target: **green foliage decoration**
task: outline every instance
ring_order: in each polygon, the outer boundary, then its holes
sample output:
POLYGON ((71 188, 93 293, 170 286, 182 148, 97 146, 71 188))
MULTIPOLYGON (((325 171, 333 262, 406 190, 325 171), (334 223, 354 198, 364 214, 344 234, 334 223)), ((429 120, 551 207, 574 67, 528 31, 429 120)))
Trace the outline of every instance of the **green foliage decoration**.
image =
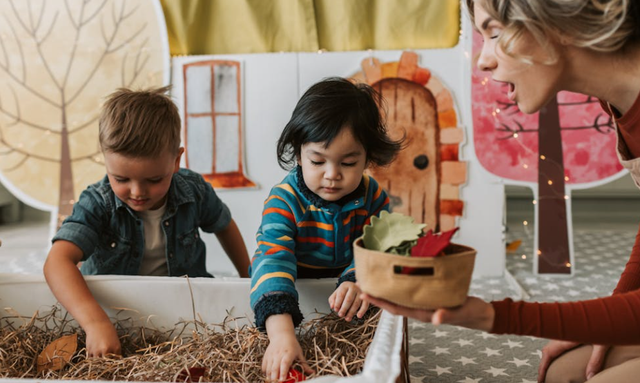
POLYGON ((415 241, 423 234, 423 230, 427 224, 415 224, 413 218, 397 213, 390 213, 384 210, 379 217, 371 217, 371 225, 366 225, 363 230, 363 237, 364 247, 371 250, 386 252, 391 248, 400 246, 406 241, 410 242, 415 241))

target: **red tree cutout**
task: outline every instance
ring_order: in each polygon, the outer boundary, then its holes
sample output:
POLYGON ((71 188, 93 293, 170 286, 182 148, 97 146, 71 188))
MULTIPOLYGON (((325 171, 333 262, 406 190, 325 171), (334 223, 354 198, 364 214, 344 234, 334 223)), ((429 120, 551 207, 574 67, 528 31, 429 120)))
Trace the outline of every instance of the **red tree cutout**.
MULTIPOLYGON (((597 99, 588 96, 562 91, 538 113, 527 116, 518 110, 517 105, 507 99, 505 85, 492 81, 490 73, 481 71, 474 66, 472 77, 472 97, 474 145, 477 158, 486 170, 510 183, 530 186, 534 191, 536 207, 536 240, 534 252, 538 255, 537 266, 538 273, 570 273, 572 254, 570 216, 568 212, 570 190, 611 179, 621 173, 622 169, 615 151, 616 134, 611 119, 602 109, 597 99)), ((479 54, 482 43, 479 34, 475 33, 473 44, 474 58, 479 54)))

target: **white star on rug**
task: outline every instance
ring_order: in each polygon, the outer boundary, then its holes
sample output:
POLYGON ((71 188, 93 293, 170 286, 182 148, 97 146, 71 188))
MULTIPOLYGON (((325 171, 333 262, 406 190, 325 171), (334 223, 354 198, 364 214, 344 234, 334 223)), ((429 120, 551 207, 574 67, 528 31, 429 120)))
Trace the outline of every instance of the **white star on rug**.
POLYGON ((486 347, 484 351, 480 351, 478 352, 483 353, 487 355, 487 356, 491 356, 493 355, 497 356, 501 356, 500 350, 494 350, 486 347))
POLYGON ((417 321, 413 321, 408 325, 412 328, 410 329, 422 328, 426 328, 426 323, 421 322, 417 321))
POLYGON ((536 381, 525 379, 521 379, 523 380, 519 383, 537 383, 536 381))
POLYGON ((493 375, 493 377, 504 375, 505 376, 510 376, 504 372, 507 369, 501 369, 493 367, 492 367, 488 370, 484 370, 484 372, 488 373, 493 375))
POLYGON ((441 331, 437 329, 433 333, 436 338, 444 337, 448 335, 448 332, 444 331, 441 331))
POLYGON ((537 351, 530 353, 537 356, 540 358, 542 357, 542 351, 540 350, 535 350, 537 351))
POLYGON ((475 358, 468 358, 463 356, 456 360, 452 360, 454 361, 462 363, 463 366, 466 366, 466 364, 478 364, 475 362, 475 358))
POLYGON ((419 344, 425 344, 425 340, 421 338, 417 338, 411 337, 409 341, 410 345, 419 344))
POLYGON ((528 361, 528 359, 524 359, 522 360, 514 357, 512 361, 507 361, 507 363, 512 363, 516 365, 518 367, 526 365, 527 366, 531 366, 528 361))
POLYGON ((478 334, 475 335, 481 337, 485 340, 491 338, 496 338, 496 336, 492 334, 484 332, 482 332, 478 334))
POLYGON ((464 380, 460 380, 456 383, 479 383, 482 379, 483 378, 474 379, 467 377, 466 376, 464 380))
POLYGON ((508 342, 502 344, 507 346, 511 349, 515 348, 513 347, 518 347, 522 348, 523 347, 522 342, 517 342, 509 340, 506 341, 508 342))
POLYGON ((595 287, 589 286, 588 286, 583 289, 584 291, 594 293, 598 291, 595 287))
POLYGON ((461 347, 469 345, 474 345, 472 341, 464 339, 459 339, 456 341, 451 342, 454 343, 459 344, 460 348, 461 347))
POLYGON ((566 281, 561 283, 563 286, 570 287, 574 286, 574 282, 572 281, 566 281))
POLYGON ((445 354, 450 354, 449 349, 447 348, 442 348, 437 346, 433 349, 429 351, 435 352, 436 355, 445 354))
POLYGON ((549 290, 555 290, 559 289, 559 286, 557 284, 553 283, 548 283, 542 288, 549 290))
POLYGON ((410 382, 413 383, 420 383, 424 382, 424 376, 416 376, 410 375, 410 382))
POLYGON ((570 296, 575 296, 573 297, 580 295, 580 292, 579 292, 575 290, 569 290, 568 293, 570 296))
POLYGON ((417 357, 415 356, 409 355, 408 360, 408 362, 409 364, 414 363, 423 363, 422 356, 417 357))
POLYGON ((538 284, 538 282, 537 278, 531 277, 529 277, 525 279, 525 283, 530 285, 537 284, 538 284))
POLYGON ((446 373, 451 374, 451 370, 450 372, 451 367, 441 367, 437 365, 435 369, 429 369, 429 371, 433 371, 437 373, 438 377, 439 376, 446 373))
POLYGON ((543 294, 541 290, 533 289, 532 289, 529 291, 531 295, 541 295, 543 294))

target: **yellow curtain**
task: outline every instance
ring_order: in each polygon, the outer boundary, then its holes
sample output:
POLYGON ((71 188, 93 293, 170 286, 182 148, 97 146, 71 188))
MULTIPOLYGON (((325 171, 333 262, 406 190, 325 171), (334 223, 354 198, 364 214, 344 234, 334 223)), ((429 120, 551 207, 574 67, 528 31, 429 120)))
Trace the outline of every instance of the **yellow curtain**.
POLYGON ((283 52, 308 52, 324 49, 328 51, 447 48, 457 44, 460 27, 460 11, 459 0, 161 0, 167 24, 171 55, 283 52))

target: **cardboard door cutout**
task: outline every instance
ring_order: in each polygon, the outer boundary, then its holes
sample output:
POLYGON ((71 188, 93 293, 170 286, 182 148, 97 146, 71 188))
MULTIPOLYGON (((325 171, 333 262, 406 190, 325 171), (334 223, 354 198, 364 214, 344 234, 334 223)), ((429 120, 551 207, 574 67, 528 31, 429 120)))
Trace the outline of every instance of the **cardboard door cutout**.
POLYGON ((367 82, 381 93, 385 101, 384 109, 390 136, 394 139, 405 137, 407 146, 390 166, 383 168, 372 168, 368 171, 385 189, 390 196, 392 210, 414 217, 415 222, 426 223, 428 228, 438 231, 448 230, 456 226, 456 217, 462 216, 464 204, 460 199, 459 188, 467 180, 466 164, 459 161, 459 147, 464 137, 462 128, 457 126, 458 120, 451 93, 428 69, 418 66, 418 55, 413 52, 404 52, 399 62, 380 64, 378 60, 371 58, 362 61, 363 71, 353 76, 354 81, 367 82))

